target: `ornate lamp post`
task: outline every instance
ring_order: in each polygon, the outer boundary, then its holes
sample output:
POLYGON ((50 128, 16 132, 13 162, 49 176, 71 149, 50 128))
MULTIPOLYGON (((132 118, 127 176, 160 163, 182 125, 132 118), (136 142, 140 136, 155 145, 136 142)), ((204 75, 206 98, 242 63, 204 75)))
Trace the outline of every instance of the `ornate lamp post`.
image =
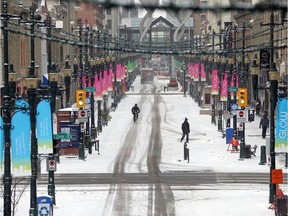
POLYGON ((71 77, 72 71, 70 66, 69 63, 69 59, 66 59, 65 64, 65 66, 63 70, 64 76, 65 89, 66 95, 66 107, 70 107, 70 93, 71 77))
MULTIPOLYGON (((50 69, 50 71, 48 71, 49 75, 49 79, 51 95, 51 110, 52 116, 54 112, 55 114, 56 106, 56 101, 57 89, 59 77, 59 73, 56 72, 56 70, 55 65, 52 65, 50 69)), ((48 194, 50 195, 52 199, 54 204, 55 204, 55 186, 54 175, 54 171, 49 170, 48 177, 48 194)), ((57 155, 57 159, 59 157, 57 149, 57 143, 56 139, 53 139, 53 154, 49 154, 49 160, 53 160, 55 159, 55 155, 57 155)))
MULTIPOLYGON (((98 113, 98 115, 97 128, 100 133, 102 130, 102 126, 101 122, 102 114, 101 106, 102 100, 102 98, 99 94, 99 97, 97 101, 98 113)), ((97 74, 98 78, 98 80, 100 80, 100 76, 102 76, 102 66, 104 62, 104 58, 100 58, 102 59, 98 59, 98 63, 96 67, 97 74)))
MULTIPOLYGON (((90 102, 91 106, 91 139, 95 139, 97 136, 95 124, 95 106, 94 102, 95 104, 94 97, 94 91, 92 91, 91 94, 91 104, 90 102)), ((95 66, 97 62, 97 60, 93 59, 90 60, 91 72, 92 85, 94 88, 95 80, 95 66)))
POLYGON ((275 155, 275 124, 274 115, 276 107, 277 101, 277 97, 278 81, 279 73, 276 68, 275 63, 273 62, 270 67, 269 73, 270 85, 270 155, 271 159, 270 174, 270 192, 269 201, 271 204, 274 200, 274 197, 276 193, 276 185, 272 183, 272 171, 276 168, 275 155))
POLYGON ((260 69, 258 63, 258 58, 256 53, 254 57, 254 58, 250 67, 250 71, 252 78, 252 84, 253 98, 255 102, 258 98, 258 77, 260 69))
POLYGON ((3 202, 4 206, 4 216, 11 216, 11 184, 12 180, 11 171, 11 132, 10 134, 11 128, 11 104, 8 79, 9 81, 9 76, 8 71, 9 73, 8 62, 9 58, 8 47, 8 29, 7 31, 9 17, 8 12, 8 6, 7 1, 3 1, 2 6, 2 17, 4 18, 2 22, 3 26, 2 32, 3 31, 4 59, 4 85, 3 108, 3 112, 4 134, 4 174, 3 178, 4 192, 4 198, 3 202))

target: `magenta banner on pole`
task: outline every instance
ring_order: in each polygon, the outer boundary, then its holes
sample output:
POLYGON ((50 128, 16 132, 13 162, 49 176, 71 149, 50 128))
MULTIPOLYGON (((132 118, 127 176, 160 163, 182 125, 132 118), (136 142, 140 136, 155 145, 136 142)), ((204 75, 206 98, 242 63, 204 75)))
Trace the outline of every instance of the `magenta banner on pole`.
POLYGON ((98 77, 98 75, 95 75, 95 81, 96 95, 96 100, 101 100, 102 96, 102 88, 101 83, 98 77))
POLYGON ((194 64, 192 62, 191 67, 191 79, 194 80, 194 64))
POLYGON ((116 71, 116 78, 117 82, 121 81, 121 65, 119 64, 117 64, 116 71))
POLYGON ((218 81, 219 83, 218 73, 217 69, 213 69, 212 71, 211 84, 211 95, 218 95, 218 81))
POLYGON ((199 63, 195 63, 197 64, 194 64, 194 81, 199 81, 199 63))
POLYGON ((206 81, 206 75, 204 65, 205 64, 201 64, 201 81, 206 81))
POLYGON ((227 101, 228 91, 228 74, 229 73, 225 72, 223 81, 222 82, 221 88, 220 101, 227 101))
POLYGON ((112 64, 110 64, 109 73, 108 78, 109 76, 108 83, 108 91, 112 91, 113 87, 112 89, 113 85, 113 81, 112 83, 113 75, 113 73, 112 64))
POLYGON ((82 78, 82 87, 83 89, 86 88, 86 75, 83 75, 82 78))

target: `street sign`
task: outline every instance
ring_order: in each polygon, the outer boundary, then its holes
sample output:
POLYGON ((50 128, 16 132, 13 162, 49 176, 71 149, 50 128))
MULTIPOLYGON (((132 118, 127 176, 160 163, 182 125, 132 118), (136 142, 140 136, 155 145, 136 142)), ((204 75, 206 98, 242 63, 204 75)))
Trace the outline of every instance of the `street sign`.
POLYGON ((88 120, 88 114, 87 110, 81 109, 79 110, 78 111, 78 122, 81 123, 89 121, 88 120))
POLYGON ((72 135, 67 133, 57 133, 59 134, 54 134, 54 139, 71 139, 72 137, 72 135))
POLYGON ((247 110, 237 110, 237 122, 242 123, 246 123, 247 121, 247 110))
POLYGON ((47 158, 47 171, 56 171, 56 160, 47 158))
POLYGON ((231 105, 231 109, 233 110, 237 110, 238 108, 238 104, 234 103, 232 104, 231 105))
POLYGON ((227 90, 230 92, 237 92, 238 91, 238 87, 231 87, 227 90))
POLYGON ((272 184, 283 184, 283 176, 282 169, 272 169, 272 184))
POLYGON ((96 90, 96 88, 92 87, 86 87, 84 90, 87 92, 95 92, 96 90))
POLYGON ((71 123, 75 123, 75 118, 76 120, 75 116, 76 118, 74 111, 70 111, 69 114, 69 120, 71 123))

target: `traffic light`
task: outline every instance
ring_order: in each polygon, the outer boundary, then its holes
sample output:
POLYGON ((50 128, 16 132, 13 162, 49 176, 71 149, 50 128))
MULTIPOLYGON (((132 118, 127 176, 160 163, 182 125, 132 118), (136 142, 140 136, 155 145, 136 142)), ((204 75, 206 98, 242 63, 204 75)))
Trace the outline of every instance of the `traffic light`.
POLYGON ((247 88, 238 88, 238 106, 243 107, 247 106, 248 104, 248 97, 247 88))
POLYGON ((79 108, 85 108, 86 93, 85 90, 76 90, 76 107, 79 108))

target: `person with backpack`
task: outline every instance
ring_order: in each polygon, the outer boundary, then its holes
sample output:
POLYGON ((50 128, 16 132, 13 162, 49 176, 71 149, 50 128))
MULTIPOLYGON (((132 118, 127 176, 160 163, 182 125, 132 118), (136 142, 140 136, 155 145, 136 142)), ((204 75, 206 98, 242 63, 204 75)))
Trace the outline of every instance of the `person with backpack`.
POLYGON ((137 104, 136 104, 132 107, 131 111, 133 115, 133 117, 134 123, 138 118, 138 113, 140 113, 140 110, 137 104))

